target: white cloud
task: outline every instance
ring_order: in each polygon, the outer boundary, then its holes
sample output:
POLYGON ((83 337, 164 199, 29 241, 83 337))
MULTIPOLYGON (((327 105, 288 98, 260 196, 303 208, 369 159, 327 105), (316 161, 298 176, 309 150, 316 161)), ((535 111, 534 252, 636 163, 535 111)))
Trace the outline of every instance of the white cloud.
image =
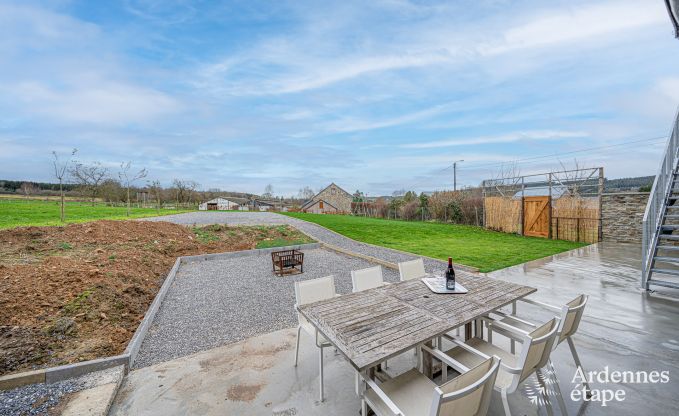
MULTIPOLYGON (((372 46, 346 44, 345 35, 352 31, 348 26, 343 32, 336 29, 342 23, 336 22, 329 33, 322 32, 326 26, 311 19, 309 26, 293 36, 265 39, 249 50, 234 54, 198 69, 195 85, 223 94, 240 95, 270 95, 296 93, 322 88, 341 82, 379 73, 407 69, 435 66, 452 69, 456 65, 476 62, 487 57, 515 52, 521 50, 538 49, 565 43, 577 43, 578 47, 607 44, 609 35, 632 31, 650 25, 665 23, 667 16, 661 4, 631 1, 617 1, 600 4, 579 4, 566 8, 552 7, 522 14, 528 18, 502 22, 508 29, 504 31, 492 30, 499 25, 496 17, 458 28, 442 27, 433 16, 399 33, 385 33, 383 37, 371 37, 363 41, 372 46)), ((535 64, 523 63, 523 71, 534 70, 535 64)), ((512 65, 522 69, 518 62, 512 65)))
POLYGON ((663 5, 658 2, 653 3, 641 1, 615 1, 602 4, 593 4, 585 6, 577 5, 567 9, 546 11, 543 16, 538 17, 528 22, 511 28, 503 34, 503 41, 493 44, 480 47, 479 51, 487 55, 511 52, 519 49, 538 48, 566 42, 593 42, 597 39, 609 35, 636 29, 644 26, 656 24, 666 24, 667 17, 663 5))
POLYGON ((147 121, 163 115, 169 114, 180 110, 181 106, 176 100, 160 92, 150 89, 125 83, 102 80, 96 82, 81 84, 58 89, 50 87, 38 82, 24 82, 15 86, 5 89, 5 93, 15 97, 18 102, 23 103, 24 110, 34 115, 40 115, 49 117, 59 121, 89 123, 122 124, 147 121))
POLYGON ((467 145, 475 145, 493 143, 508 143, 521 141, 538 140, 555 140, 571 138, 582 138, 590 136, 587 132, 571 131, 556 131, 546 130, 544 131, 523 131, 494 136, 485 136, 465 138, 457 138, 442 140, 403 144, 399 146, 403 148, 418 149, 449 147, 467 145))

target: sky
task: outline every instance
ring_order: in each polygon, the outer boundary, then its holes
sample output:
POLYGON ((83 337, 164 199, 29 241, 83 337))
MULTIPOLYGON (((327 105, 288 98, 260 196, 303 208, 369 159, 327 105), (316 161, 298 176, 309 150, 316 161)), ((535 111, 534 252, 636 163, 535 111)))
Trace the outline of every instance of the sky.
POLYGON ((458 159, 457 186, 474 186, 509 169, 525 175, 570 167, 604 167, 606 177, 613 178, 655 174, 679 104, 679 47, 662 0, 618 0, 514 1, 492 0, 424 1, 390 0, 352 1, 233 1, 128 0, 120 1, 0 1, 0 179, 53 181, 52 150, 64 156, 76 147, 78 162, 101 162, 116 177, 121 162, 132 161, 132 169, 147 168, 148 178, 169 185, 174 178, 197 181, 202 188, 259 193, 270 183, 277 195, 293 195, 305 185, 317 190, 333 181, 351 192, 358 189, 369 195, 385 195, 401 189, 423 191, 453 188, 452 163, 458 159))

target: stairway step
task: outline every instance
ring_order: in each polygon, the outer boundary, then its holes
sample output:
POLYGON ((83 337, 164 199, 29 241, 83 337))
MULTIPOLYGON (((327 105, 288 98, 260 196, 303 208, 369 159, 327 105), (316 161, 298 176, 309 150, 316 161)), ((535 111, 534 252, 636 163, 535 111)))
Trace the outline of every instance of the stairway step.
POLYGON ((659 250, 678 251, 679 251, 679 246, 664 245, 660 245, 656 247, 659 250))
POLYGON ((653 268, 650 270, 654 273, 659 273, 677 276, 679 276, 679 270, 671 269, 667 269, 653 268))
POLYGON ((667 205, 666 208, 669 209, 679 209, 679 205, 667 205))
POLYGON ((668 263, 679 263, 679 257, 672 257, 660 256, 656 256, 655 258, 654 256, 654 261, 658 261, 668 263))
POLYGON ((666 214, 664 217, 664 218, 669 219, 679 219, 679 214, 666 214))
POLYGON ((672 288, 679 289, 679 284, 677 283, 650 279, 648 282, 649 285, 653 285, 667 287, 672 288))
POLYGON ((662 230, 679 230, 679 225, 667 224, 663 225, 661 227, 662 230))
POLYGON ((668 240, 672 240, 679 241, 679 235, 664 234, 660 234, 659 237, 661 239, 668 240))

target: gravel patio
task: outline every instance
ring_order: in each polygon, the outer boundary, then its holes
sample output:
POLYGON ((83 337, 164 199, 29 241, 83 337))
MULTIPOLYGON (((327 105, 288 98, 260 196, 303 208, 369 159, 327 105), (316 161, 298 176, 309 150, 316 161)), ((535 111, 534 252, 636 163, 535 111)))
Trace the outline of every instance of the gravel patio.
MULTIPOLYGON (((133 367, 139 368, 191 354, 296 325, 294 281, 334 275, 337 293, 350 293, 352 289, 350 271, 376 265, 365 260, 324 249, 304 250, 304 273, 282 277, 274 276, 271 269, 271 260, 269 256, 254 256, 220 260, 201 261, 182 265, 144 341, 133 367)), ((383 268, 385 281, 398 281, 398 272, 387 268, 383 268)))

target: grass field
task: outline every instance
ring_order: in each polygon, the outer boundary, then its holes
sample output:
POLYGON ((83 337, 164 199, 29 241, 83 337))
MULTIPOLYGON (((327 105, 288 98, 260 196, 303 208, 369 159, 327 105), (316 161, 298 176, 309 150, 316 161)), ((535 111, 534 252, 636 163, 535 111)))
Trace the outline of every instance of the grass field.
MULTIPOLYGON (((58 201, 18 200, 0 199, 0 229, 11 228, 19 226, 30 226, 63 225, 59 219, 60 206, 58 201)), ((125 207, 112 207, 101 205, 92 206, 84 202, 72 202, 66 201, 66 223, 78 223, 103 219, 120 220, 145 217, 158 216, 156 209, 148 208, 131 208, 131 214, 128 218, 125 207)), ((170 210, 164 209, 160 211, 160 215, 166 215, 187 212, 182 210, 170 210)))
POLYGON ((488 272, 580 247, 587 244, 558 240, 552 240, 514 235, 486 230, 480 227, 426 222, 414 222, 358 217, 343 215, 333 215, 294 213, 283 214, 318 224, 355 240, 445 260, 452 255, 454 262, 478 268, 482 272, 488 272))

